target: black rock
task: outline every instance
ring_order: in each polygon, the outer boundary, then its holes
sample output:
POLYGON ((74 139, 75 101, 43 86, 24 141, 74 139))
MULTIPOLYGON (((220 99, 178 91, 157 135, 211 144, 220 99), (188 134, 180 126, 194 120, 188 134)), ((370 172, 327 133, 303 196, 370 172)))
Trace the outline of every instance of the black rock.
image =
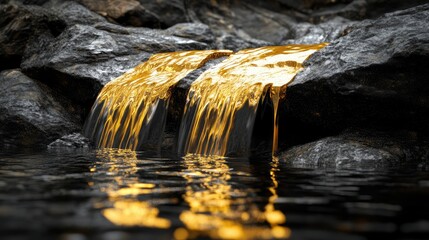
POLYGON ((428 157, 429 144, 417 142, 412 134, 398 134, 394 136, 386 133, 361 131, 353 131, 355 132, 346 133, 336 136, 325 138, 299 146, 294 147, 280 154, 279 157, 285 164, 292 167, 307 168, 313 168, 317 167, 328 168, 369 169, 376 169, 390 167, 397 167, 406 164, 412 164, 417 165, 428 157))
POLYGON ((230 35, 246 40, 257 39, 278 44, 296 21, 294 18, 282 13, 275 12, 251 3, 239 1, 203 1, 191 0, 187 2, 187 12, 191 21, 196 22, 201 22, 209 26, 217 36, 230 35))
POLYGON ((46 8, 64 20, 67 26, 72 26, 76 24, 89 25, 103 24, 107 24, 105 18, 91 11, 84 6, 74 1, 52 0, 44 4, 43 7, 46 8))
POLYGON ((365 18, 367 14, 367 0, 346 0, 344 1, 339 1, 334 4, 330 4, 326 6, 318 8, 308 13, 310 22, 316 23, 323 22, 328 19, 338 16, 352 20, 361 20, 365 18))
POLYGON ((216 38, 214 34, 208 26, 204 24, 200 23, 179 23, 165 30, 165 32, 174 36, 181 37, 194 40, 196 41, 205 43, 211 46, 215 45, 216 38))
POLYGON ((328 46, 315 54, 305 63, 306 68, 296 76, 295 80, 288 86, 286 103, 289 119, 285 121, 291 130, 300 135, 316 135, 320 132, 331 134, 351 126, 364 127, 372 127, 380 129, 408 129, 428 134, 429 128, 429 82, 427 78, 429 71, 427 64, 429 60, 429 29, 427 25, 429 21, 429 4, 418 7, 386 15, 376 20, 368 20, 353 26, 347 35, 333 42, 328 46))
POLYGON ((281 43, 282 45, 293 44, 317 44, 327 42, 331 42, 345 35, 348 29, 354 22, 341 17, 336 17, 327 21, 316 25, 309 23, 304 22, 296 24, 291 30, 288 35, 286 35, 284 39, 281 43))
POLYGON ((265 46, 273 45, 273 43, 255 39, 243 39, 237 36, 228 34, 226 34, 221 36, 216 39, 216 44, 218 49, 226 49, 234 51, 238 51, 243 49, 254 48, 265 46))
POLYGON ((160 22, 164 25, 168 27, 175 25, 175 24, 189 22, 186 12, 185 5, 186 1, 180 0, 155 0, 157 1, 149 0, 138 0, 144 8, 153 13, 157 16, 160 22))
POLYGON ((161 28, 161 23, 157 15, 146 9, 136 0, 77 0, 89 9, 105 17, 109 20, 124 25, 139 27, 161 28))
POLYGON ((48 145, 48 149, 55 149, 74 148, 88 148, 90 147, 90 143, 89 139, 85 137, 80 133, 71 133, 73 134, 66 135, 56 140, 48 145))
POLYGON ((100 89, 108 82, 145 60, 153 53, 197 49, 205 49, 209 47, 204 43, 182 38, 171 36, 161 31, 141 28, 127 28, 111 24, 103 24, 94 26, 80 25, 74 25, 55 38, 47 35, 42 35, 32 41, 26 50, 22 65, 23 71, 34 78, 43 80, 47 85, 59 90, 74 101, 87 107, 92 104, 100 89))
POLYGON ((56 15, 38 6, 25 6, 15 3, 11 4, 0 5, 0 70, 5 69, 19 67, 25 48, 31 37, 43 33, 56 36, 62 32, 66 26, 65 22, 56 15))
POLYGON ((387 13, 399 10, 401 10, 413 7, 424 4, 429 2, 426 0, 406 0, 408 1, 400 0, 366 0, 367 2, 367 11, 366 16, 370 18, 375 18, 387 13))
POLYGON ((21 146, 42 147, 46 147, 46 144, 63 135, 79 130, 80 126, 76 117, 70 115, 66 108, 57 101, 56 94, 51 91, 45 86, 29 78, 18 70, 7 70, 0 73, 0 148, 16 147, 21 146))

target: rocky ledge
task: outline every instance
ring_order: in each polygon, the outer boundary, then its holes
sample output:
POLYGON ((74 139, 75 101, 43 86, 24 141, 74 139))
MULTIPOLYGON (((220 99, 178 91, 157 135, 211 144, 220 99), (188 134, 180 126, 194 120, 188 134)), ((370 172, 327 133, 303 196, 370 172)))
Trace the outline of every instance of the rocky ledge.
MULTIPOLYGON (((381 163, 423 158, 429 134, 429 85, 427 79, 429 72, 427 67, 429 48, 429 4, 421 0, 401 1, 397 0, 297 1, 282 0, 268 1, 173 1, 119 0, 112 1, 0 0, 0 148, 19 147, 45 147, 56 139, 80 131, 84 120, 100 89, 107 83, 155 53, 184 50, 227 48, 233 50, 268 45, 321 43, 330 42, 329 46, 314 55, 305 63, 306 67, 289 87, 281 109, 283 118, 281 124, 284 153, 279 154, 285 163, 339 166, 343 163, 371 160, 381 163)), ((184 95, 189 87, 188 79, 195 79, 207 66, 182 81, 175 90, 170 117, 177 121, 184 95)), ((58 140, 49 146, 88 146, 87 142, 76 135, 58 140)))

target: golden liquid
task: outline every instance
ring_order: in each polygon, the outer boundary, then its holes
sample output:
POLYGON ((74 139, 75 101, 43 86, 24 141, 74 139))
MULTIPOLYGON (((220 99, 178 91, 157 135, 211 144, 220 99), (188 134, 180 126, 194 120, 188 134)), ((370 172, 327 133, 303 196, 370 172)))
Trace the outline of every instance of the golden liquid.
MULTIPOLYGON (((98 181, 100 185, 92 187, 99 187, 101 191, 107 193, 110 204, 107 208, 103 207, 102 213, 105 218, 116 225, 130 227, 136 226, 166 229, 170 227, 172 223, 168 219, 159 217, 159 211, 157 207, 146 201, 139 200, 138 196, 150 194, 158 187, 153 183, 141 183, 137 174, 137 157, 135 152, 130 150, 121 150, 105 149, 98 151, 98 157, 109 160, 110 167, 107 172, 113 175, 118 175, 122 177, 116 177, 113 181, 101 184, 106 181, 98 181)), ((91 170, 92 174, 97 174, 98 168, 94 166, 91 170)))
POLYGON ((183 174, 188 183, 186 189, 186 193, 182 196, 189 206, 189 210, 183 211, 180 215, 180 220, 184 223, 186 228, 180 228, 176 230, 174 234, 176 239, 189 239, 201 237, 209 237, 215 239, 270 239, 277 238, 284 239, 290 236, 290 229, 284 226, 286 219, 285 215, 281 211, 274 209, 274 203, 278 196, 276 192, 277 184, 275 173, 278 169, 274 162, 270 175, 272 181, 272 185, 269 189, 271 195, 266 206, 262 209, 248 200, 251 198, 245 188, 237 186, 233 186, 228 182, 232 177, 230 171, 231 167, 227 163, 225 158, 217 156, 210 156, 188 155, 183 158, 185 167, 183 174), (260 226, 264 222, 268 223, 268 226, 260 226))
MULTIPOLYGON (((108 83, 102 90, 98 97, 93 109, 97 109, 101 107, 100 113, 96 116, 91 116, 89 129, 91 129, 90 137, 94 138, 99 147, 110 148, 116 147, 117 148, 136 150, 140 142, 150 134, 149 131, 155 132, 151 126, 159 123, 153 121, 165 122, 165 115, 159 119, 154 120, 156 114, 159 109, 165 113, 170 95, 171 88, 179 81, 192 71, 201 67, 208 61, 212 59, 231 54, 233 52, 226 50, 208 50, 204 51, 191 51, 155 54, 146 62, 141 64, 131 71, 108 83)), ((160 135, 157 131, 154 135, 160 135)))
POLYGON ((268 90, 274 106, 273 154, 277 150, 278 140, 278 121, 277 112, 279 101, 285 94, 287 84, 291 82, 295 76, 302 68, 302 63, 312 54, 327 44, 319 44, 317 45, 300 45, 274 46, 243 50, 230 56, 224 61, 213 68, 205 72, 193 83, 189 92, 179 137, 179 149, 184 153, 194 153, 204 155, 211 155, 226 156, 231 149, 230 142, 234 141, 241 147, 250 145, 250 138, 247 134, 251 134, 258 104, 268 90), (237 121, 237 116, 245 111, 249 112, 244 119, 237 121), (233 132, 239 128, 248 130, 244 131, 233 132))

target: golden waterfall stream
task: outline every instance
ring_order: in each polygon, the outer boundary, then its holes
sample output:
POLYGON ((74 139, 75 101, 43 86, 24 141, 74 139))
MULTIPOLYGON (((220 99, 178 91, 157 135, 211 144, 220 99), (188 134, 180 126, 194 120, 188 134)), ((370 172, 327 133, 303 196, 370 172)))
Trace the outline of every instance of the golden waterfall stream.
MULTIPOLYGON (((302 68, 302 63, 312 54, 327 44, 317 45, 302 45, 274 46, 243 50, 234 54, 229 50, 195 51, 155 54, 146 62, 106 85, 98 97, 86 126, 85 134, 95 141, 100 148, 121 148, 135 150, 146 150, 141 147, 151 143, 158 144, 165 124, 169 98, 173 87, 188 74, 204 65, 207 61, 224 56, 228 58, 199 76, 192 84, 188 94, 178 137, 178 149, 183 158, 183 171, 175 173, 186 179, 186 187, 182 200, 190 207, 180 212, 180 220, 184 226, 175 229, 174 234, 175 239, 185 239, 201 237, 209 237, 217 239, 233 239, 254 238, 259 239, 288 238, 292 231, 285 226, 286 218, 285 214, 274 207, 278 197, 276 173, 279 169, 279 161, 275 156, 278 145, 278 110, 280 101, 285 97, 287 86, 302 68), (258 106, 265 96, 269 96, 273 109, 273 130, 272 148, 273 156, 269 174, 271 180, 269 197, 264 208, 246 200, 251 198, 251 193, 231 184, 231 167, 224 156, 234 152, 244 156, 250 149, 250 143, 258 106), (260 222, 268 225, 260 226, 260 222)), ((153 183, 139 181, 138 174, 137 157, 135 151, 106 149, 100 153, 113 162, 127 162, 129 166, 127 172, 115 167, 109 168, 109 172, 125 176, 127 181, 117 178, 100 189, 109 196, 109 206, 102 211, 103 216, 114 224, 129 227, 135 226, 166 229, 172 227, 172 221, 161 216, 156 204, 141 200, 137 197, 155 193, 156 188, 163 188, 153 183)))
POLYGON ((192 51, 168 53, 155 54, 146 62, 141 64, 131 71, 110 82, 104 87, 99 95, 93 108, 92 113, 86 124, 85 131, 86 135, 95 141, 98 147, 111 148, 118 148, 136 150, 144 143, 156 145, 166 118, 166 111, 171 88, 192 71, 201 67, 208 61, 212 59, 231 54, 233 52, 226 50, 208 50, 204 51, 192 51))
POLYGON ((302 68, 302 63, 312 54, 327 44, 319 44, 317 45, 296 45, 264 47, 239 51, 213 68, 205 72, 193 83, 189 92, 179 136, 179 151, 184 154, 191 153, 206 155, 226 156, 231 151, 249 150, 254 120, 259 102, 266 92, 270 90, 270 96, 272 100, 274 109, 273 154, 277 151, 278 137, 278 121, 277 112, 279 101, 285 94, 287 84, 291 82, 295 76, 302 68))

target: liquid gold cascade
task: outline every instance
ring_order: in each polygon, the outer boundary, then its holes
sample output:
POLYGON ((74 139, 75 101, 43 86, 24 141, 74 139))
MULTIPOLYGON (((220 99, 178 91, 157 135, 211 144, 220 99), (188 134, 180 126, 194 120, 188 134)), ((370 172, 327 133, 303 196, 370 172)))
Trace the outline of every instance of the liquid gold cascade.
POLYGON ((130 149, 135 150, 141 147, 142 142, 155 143, 161 134, 163 126, 165 122, 168 102, 170 95, 170 89, 180 80, 192 71, 201 67, 208 61, 212 59, 231 54, 233 52, 226 50, 208 50, 204 51, 191 51, 155 54, 146 62, 141 64, 131 71, 110 82, 104 87, 99 95, 85 126, 85 134, 95 141, 98 147, 130 149))
POLYGON ((273 154, 277 150, 278 138, 278 121, 277 112, 279 101, 285 94, 287 84, 291 82, 295 76, 302 68, 302 63, 312 54, 327 44, 319 44, 317 45, 295 45, 266 47, 244 50, 232 55, 214 68, 205 72, 193 83, 189 92, 179 135, 179 151, 184 154, 189 153, 208 155, 226 156, 229 152, 247 152, 250 146, 251 136, 257 108, 260 100, 269 91, 274 107, 273 154))

